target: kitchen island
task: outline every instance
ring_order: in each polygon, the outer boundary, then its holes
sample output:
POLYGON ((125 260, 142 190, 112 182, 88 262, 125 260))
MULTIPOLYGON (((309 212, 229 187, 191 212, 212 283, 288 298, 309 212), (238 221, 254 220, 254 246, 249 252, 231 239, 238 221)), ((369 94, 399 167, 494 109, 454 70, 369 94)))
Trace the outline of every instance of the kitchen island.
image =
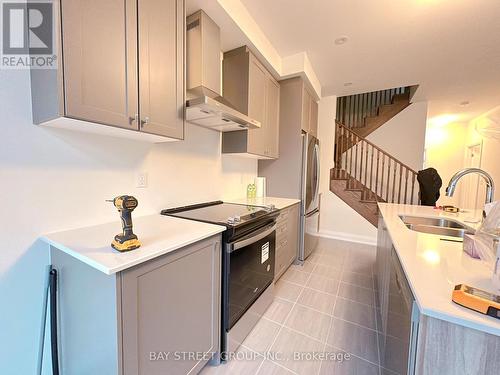
POLYGON ((448 213, 429 207, 379 203, 380 215, 378 229, 377 262, 377 283, 381 334, 380 345, 382 365, 396 373, 453 375, 460 374, 497 374, 500 367, 500 320, 478 313, 456 304, 451 299, 453 288, 458 284, 466 284, 493 293, 500 294, 492 285, 490 269, 482 262, 472 258, 463 252, 461 239, 441 235, 417 232, 407 227, 401 217, 410 216, 433 218, 444 218, 461 224, 471 231, 476 230, 480 223, 470 218, 480 218, 482 212, 448 213))

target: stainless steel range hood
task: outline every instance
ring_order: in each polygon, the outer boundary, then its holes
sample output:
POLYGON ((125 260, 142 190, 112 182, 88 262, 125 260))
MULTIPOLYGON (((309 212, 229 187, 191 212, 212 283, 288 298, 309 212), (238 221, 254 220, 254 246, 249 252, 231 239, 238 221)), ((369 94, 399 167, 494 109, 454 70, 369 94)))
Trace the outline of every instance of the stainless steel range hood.
POLYGON ((186 106, 186 118, 188 122, 205 127, 220 131, 233 131, 245 129, 260 128, 261 123, 243 114, 213 98, 206 96, 202 96, 187 101, 186 106))
POLYGON ((236 110, 221 96, 221 63, 220 30, 217 24, 206 15, 203 11, 199 10, 187 18, 187 89, 188 99, 186 103, 186 120, 190 123, 223 132, 257 128, 262 127, 259 122, 236 110))

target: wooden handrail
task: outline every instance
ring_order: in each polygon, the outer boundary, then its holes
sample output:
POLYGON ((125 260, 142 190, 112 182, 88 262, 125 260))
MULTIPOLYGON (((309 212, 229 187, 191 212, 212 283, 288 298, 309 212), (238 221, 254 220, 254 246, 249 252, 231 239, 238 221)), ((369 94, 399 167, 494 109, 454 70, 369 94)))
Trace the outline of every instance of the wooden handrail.
POLYGON ((402 165, 402 166, 415 174, 417 174, 417 172, 407 165, 403 163, 373 143, 367 140, 367 139, 360 136, 358 134, 339 122, 337 121, 335 123, 343 128, 348 132, 351 133, 357 138, 361 141, 362 141, 368 144, 372 147, 376 149, 381 153, 385 155, 396 162, 398 164, 402 165))
POLYGON ((334 161, 337 169, 348 176, 348 187, 352 178, 362 184, 369 194, 375 195, 375 199, 393 203, 413 204, 417 198, 414 194, 417 172, 413 169, 365 138, 360 136, 348 127, 336 121, 334 161))

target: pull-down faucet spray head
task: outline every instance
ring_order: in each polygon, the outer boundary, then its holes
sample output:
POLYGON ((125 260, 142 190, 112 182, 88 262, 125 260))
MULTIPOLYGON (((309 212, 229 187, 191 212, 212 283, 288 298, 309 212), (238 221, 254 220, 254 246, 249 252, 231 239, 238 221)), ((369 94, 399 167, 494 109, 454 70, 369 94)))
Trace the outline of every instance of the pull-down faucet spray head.
POLYGON ((481 169, 477 168, 467 168, 457 172, 451 179, 446 190, 446 196, 452 197, 454 193, 457 183, 463 176, 473 173, 478 174, 485 180, 486 184, 486 194, 485 203, 492 203, 494 196, 494 182, 490 174, 481 169))

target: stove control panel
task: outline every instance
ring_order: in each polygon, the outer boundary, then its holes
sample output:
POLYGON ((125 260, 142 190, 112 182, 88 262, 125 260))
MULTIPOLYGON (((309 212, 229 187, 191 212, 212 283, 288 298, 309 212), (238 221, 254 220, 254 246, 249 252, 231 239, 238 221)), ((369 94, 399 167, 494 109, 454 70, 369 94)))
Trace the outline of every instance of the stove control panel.
POLYGON ((241 217, 238 215, 230 217, 227 219, 227 223, 230 224, 236 224, 241 222, 241 217))

